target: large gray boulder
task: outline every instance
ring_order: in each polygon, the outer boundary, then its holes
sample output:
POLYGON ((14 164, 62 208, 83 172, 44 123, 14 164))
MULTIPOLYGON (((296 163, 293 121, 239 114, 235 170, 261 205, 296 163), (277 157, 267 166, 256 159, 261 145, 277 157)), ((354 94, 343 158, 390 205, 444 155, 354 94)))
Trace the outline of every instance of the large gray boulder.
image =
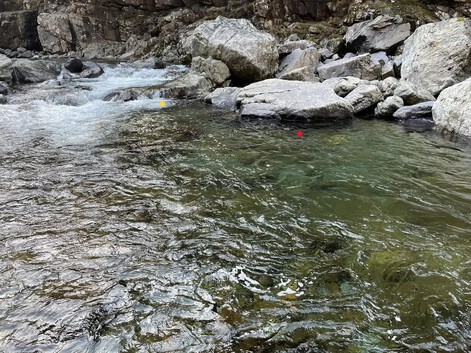
POLYGON ((359 53, 363 53, 381 51, 391 52, 395 49, 407 38, 411 35, 410 23, 404 23, 400 17, 382 16, 375 17, 375 19, 354 24, 347 31, 344 38, 346 44, 347 50, 359 53))
POLYGON ((205 77, 209 80, 214 83, 215 86, 219 85, 225 82, 230 76, 230 71, 226 64, 219 60, 216 60, 211 57, 207 58, 199 57, 200 56, 192 58, 191 69, 205 77))
POLYGON ((5 55, 4 54, 0 54, 0 81, 4 81, 5 82, 10 83, 12 79, 12 70, 13 60, 12 60, 5 55))
POLYGON ((233 79, 240 82, 251 82, 261 80, 273 76, 277 70, 278 64, 278 52, 276 46, 276 40, 272 35, 258 30, 252 23, 245 19, 230 19, 220 16, 216 20, 208 21, 198 26, 190 37, 186 39, 185 46, 192 56, 212 57, 215 59, 223 61, 230 69, 233 79))
POLYGON ((318 66, 317 70, 321 80, 326 80, 335 77, 344 77, 351 76, 367 80, 381 79, 381 65, 372 61, 371 55, 368 53, 350 58, 337 60, 327 64, 318 66))
POLYGON ((12 68, 12 76, 13 80, 19 83, 38 83, 46 81, 52 79, 56 79, 61 69, 59 64, 54 62, 46 61, 33 61, 25 59, 19 59, 13 63, 12 68))
POLYGON ((360 85, 347 95, 345 99, 353 106, 355 114, 366 110, 366 109, 374 107, 378 103, 384 99, 381 92, 377 86, 369 84, 370 85, 360 85))
POLYGON ((327 121, 334 119, 342 119, 351 117, 353 113, 353 106, 344 99, 340 97, 330 88, 318 83, 291 81, 276 79, 269 79, 264 81, 258 82, 245 87, 240 92, 237 97, 238 104, 241 109, 241 117, 277 118, 281 120, 299 120, 312 122, 327 121))
POLYGON ((456 133, 464 135, 471 136, 471 78, 467 79, 467 80, 443 90, 434 104, 432 109, 433 119, 436 125, 440 128, 456 133))
POLYGON ((401 75, 402 79, 424 88, 436 96, 444 89, 462 81, 469 77, 471 73, 471 19, 457 18, 435 23, 427 24, 419 27, 410 38, 405 41, 404 51, 402 56, 403 60, 401 70, 401 75))
POLYGON ((318 80, 315 72, 320 60, 321 56, 317 49, 313 48, 308 48, 304 50, 300 49, 293 50, 293 52, 281 60, 280 65, 280 71, 277 75, 277 78, 284 79, 292 79, 304 81, 311 81, 318 80))

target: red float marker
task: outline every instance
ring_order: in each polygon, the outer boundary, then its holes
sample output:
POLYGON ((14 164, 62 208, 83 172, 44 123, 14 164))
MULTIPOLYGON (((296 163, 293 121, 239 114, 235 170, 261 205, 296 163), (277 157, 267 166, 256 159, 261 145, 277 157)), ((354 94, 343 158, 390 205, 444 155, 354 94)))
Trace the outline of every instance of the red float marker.
POLYGON ((297 131, 296 135, 299 137, 302 137, 303 133, 301 131, 297 131))

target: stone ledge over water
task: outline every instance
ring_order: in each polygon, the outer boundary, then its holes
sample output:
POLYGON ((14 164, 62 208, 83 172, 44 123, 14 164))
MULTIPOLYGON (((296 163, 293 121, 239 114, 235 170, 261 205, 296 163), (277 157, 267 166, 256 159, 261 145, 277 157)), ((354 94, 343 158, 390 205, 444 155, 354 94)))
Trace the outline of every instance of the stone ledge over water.
POLYGON ((253 117, 274 118, 290 121, 297 120, 313 122, 350 118, 353 113, 353 106, 346 100, 336 95, 333 89, 318 83, 314 83, 282 80, 278 79, 270 79, 249 85, 242 89, 237 97, 237 101, 240 108, 240 115, 243 117, 253 117))

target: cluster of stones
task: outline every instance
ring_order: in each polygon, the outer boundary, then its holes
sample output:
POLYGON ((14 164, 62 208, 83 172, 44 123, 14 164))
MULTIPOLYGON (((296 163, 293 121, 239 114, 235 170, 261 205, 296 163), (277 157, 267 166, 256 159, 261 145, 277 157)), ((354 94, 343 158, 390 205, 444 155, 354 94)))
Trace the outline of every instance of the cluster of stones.
MULTIPOLYGON (((284 120, 324 121, 331 119, 347 119, 353 116, 365 116, 404 121, 417 120, 433 121, 439 128, 471 136, 471 19, 460 17, 423 25, 412 32, 410 24, 397 17, 382 15, 370 20, 357 23, 348 28, 341 46, 345 49, 334 52, 311 41, 301 40, 293 34, 280 44, 273 35, 259 30, 248 20, 219 17, 214 20, 204 22, 181 38, 178 47, 180 52, 191 59, 191 69, 173 80, 154 88, 139 88, 141 92, 113 92, 113 99, 131 100, 143 94, 154 95, 157 89, 162 97, 191 98, 204 98, 209 103, 222 108, 237 110, 242 117, 273 118, 284 120)), ((77 72, 53 60, 26 60, 21 54, 38 59, 38 53, 24 49, 0 53, 0 80, 4 88, 0 102, 4 101, 10 82, 33 83, 56 78, 62 70, 61 78, 95 77, 103 72, 99 65, 85 61, 77 72)), ((151 59, 144 63, 156 67, 157 61, 151 59)))
MULTIPOLYGON (((290 38, 278 47, 274 38, 251 27, 249 21, 220 18, 200 25, 184 44, 196 60, 219 60, 228 67, 231 81, 240 82, 258 81, 242 88, 220 87, 205 97, 207 102, 221 107, 237 109, 242 117, 277 118, 284 120, 301 120, 315 122, 319 120, 349 118, 353 116, 371 116, 408 122, 412 119, 423 120, 428 124, 433 120, 438 127, 465 135, 471 135, 471 19, 457 18, 421 26, 411 34, 410 25, 397 17, 380 16, 374 19, 355 24, 349 28, 344 38, 345 46, 348 52, 341 57, 326 48, 319 48, 312 42, 290 38), (281 58, 278 66, 275 60, 281 58)), ((208 77, 208 72, 199 71, 201 75, 208 77)))

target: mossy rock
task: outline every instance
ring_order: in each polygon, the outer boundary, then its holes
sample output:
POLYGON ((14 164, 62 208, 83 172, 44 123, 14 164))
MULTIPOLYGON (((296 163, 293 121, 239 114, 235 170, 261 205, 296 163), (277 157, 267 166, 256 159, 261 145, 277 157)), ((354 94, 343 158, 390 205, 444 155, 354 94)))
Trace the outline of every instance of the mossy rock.
POLYGON ((411 254, 401 251, 383 251, 370 254, 367 265, 369 267, 371 275, 378 280, 382 280, 386 282, 395 283, 402 283, 413 280, 416 276, 415 264, 418 263, 417 259, 411 254))

